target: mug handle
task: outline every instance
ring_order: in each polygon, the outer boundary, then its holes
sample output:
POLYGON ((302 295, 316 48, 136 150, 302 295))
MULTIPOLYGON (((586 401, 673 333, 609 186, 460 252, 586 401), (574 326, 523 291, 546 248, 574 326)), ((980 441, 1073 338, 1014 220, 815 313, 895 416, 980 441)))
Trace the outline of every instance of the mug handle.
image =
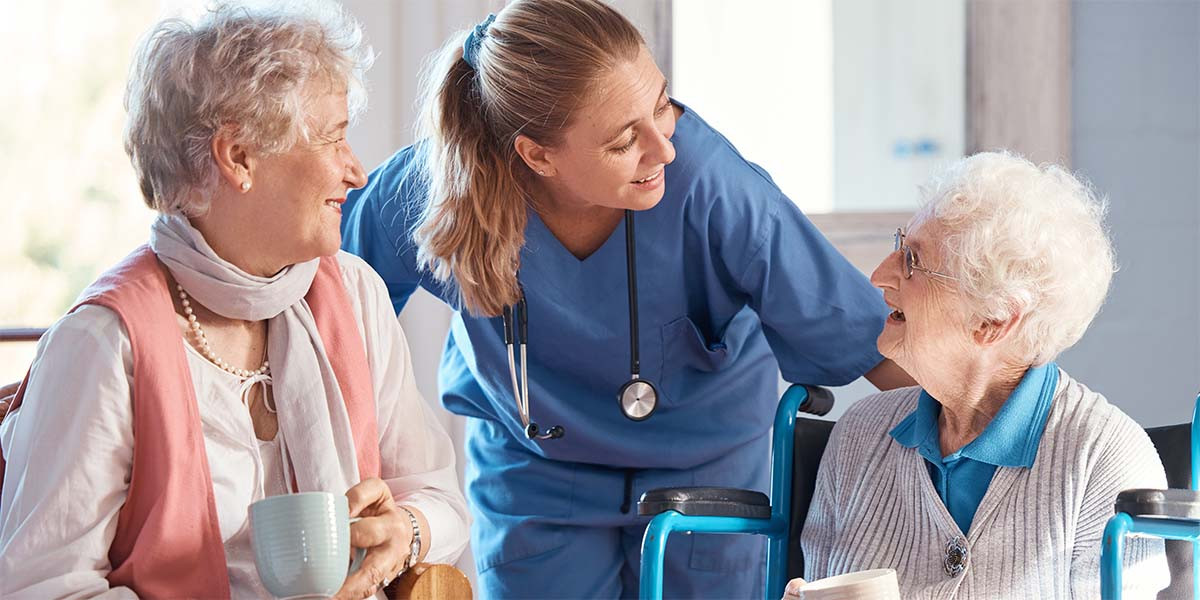
MULTIPOLYGON (((363 548, 353 548, 354 552, 354 557, 348 568, 347 575, 349 575, 355 572, 360 568, 362 563, 366 556, 367 550, 363 548)), ((354 517, 349 519, 349 523, 352 525, 362 519, 362 517, 354 517)))
POLYGON ((347 571, 347 576, 357 571, 360 567, 367 553, 366 549, 360 548, 354 548, 354 558, 347 571))

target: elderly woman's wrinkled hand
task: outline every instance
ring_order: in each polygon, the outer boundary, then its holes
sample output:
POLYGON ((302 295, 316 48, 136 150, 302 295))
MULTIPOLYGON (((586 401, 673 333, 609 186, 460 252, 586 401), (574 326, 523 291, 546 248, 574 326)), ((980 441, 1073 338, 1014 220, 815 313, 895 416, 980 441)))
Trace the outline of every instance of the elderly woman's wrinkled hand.
POLYGON ((366 549, 367 553, 359 569, 348 576, 335 598, 339 600, 357 600, 369 597, 382 588, 402 571, 407 562, 413 532, 411 522, 406 513, 397 506, 387 485, 379 478, 370 478, 354 486, 346 493, 349 503, 349 515, 362 518, 357 522, 351 524, 350 541, 353 547, 366 549))
POLYGON ((796 578, 789 581, 785 588, 782 600, 797 600, 801 598, 800 593, 800 588, 808 582, 801 578, 796 578))

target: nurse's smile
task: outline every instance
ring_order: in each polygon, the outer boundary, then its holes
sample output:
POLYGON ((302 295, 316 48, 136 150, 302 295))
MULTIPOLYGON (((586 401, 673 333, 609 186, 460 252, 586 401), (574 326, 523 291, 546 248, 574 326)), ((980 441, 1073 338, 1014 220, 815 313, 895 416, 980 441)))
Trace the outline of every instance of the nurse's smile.
POLYGON ((660 187, 663 183, 664 170, 661 168, 653 174, 645 178, 631 182, 633 186, 642 191, 651 191, 660 187))

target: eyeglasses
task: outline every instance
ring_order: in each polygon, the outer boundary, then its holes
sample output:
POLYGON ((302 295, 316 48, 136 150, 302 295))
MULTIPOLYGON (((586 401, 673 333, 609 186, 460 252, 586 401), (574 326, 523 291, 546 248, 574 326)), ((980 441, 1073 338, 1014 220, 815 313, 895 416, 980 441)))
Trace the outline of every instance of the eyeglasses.
POLYGON ((903 228, 898 228, 895 233, 895 240, 894 251, 901 251, 902 271, 906 279, 910 279, 915 271, 920 271, 932 276, 939 277, 951 281, 957 281, 956 277, 942 273, 923 267, 918 264, 918 259, 911 247, 904 243, 905 235, 903 228))

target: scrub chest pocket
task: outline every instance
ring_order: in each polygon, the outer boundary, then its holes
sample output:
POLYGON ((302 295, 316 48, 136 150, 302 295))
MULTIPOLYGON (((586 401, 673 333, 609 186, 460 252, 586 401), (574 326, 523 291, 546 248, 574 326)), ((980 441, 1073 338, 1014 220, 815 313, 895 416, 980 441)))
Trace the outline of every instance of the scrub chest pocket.
POLYGON ((727 369, 735 362, 747 336, 755 334, 759 324, 752 312, 744 311, 731 320, 722 336, 716 340, 709 339, 690 317, 684 316, 669 322, 661 327, 662 351, 661 373, 660 377, 664 404, 670 406, 688 405, 690 399, 706 384, 703 375, 718 373, 727 369))

